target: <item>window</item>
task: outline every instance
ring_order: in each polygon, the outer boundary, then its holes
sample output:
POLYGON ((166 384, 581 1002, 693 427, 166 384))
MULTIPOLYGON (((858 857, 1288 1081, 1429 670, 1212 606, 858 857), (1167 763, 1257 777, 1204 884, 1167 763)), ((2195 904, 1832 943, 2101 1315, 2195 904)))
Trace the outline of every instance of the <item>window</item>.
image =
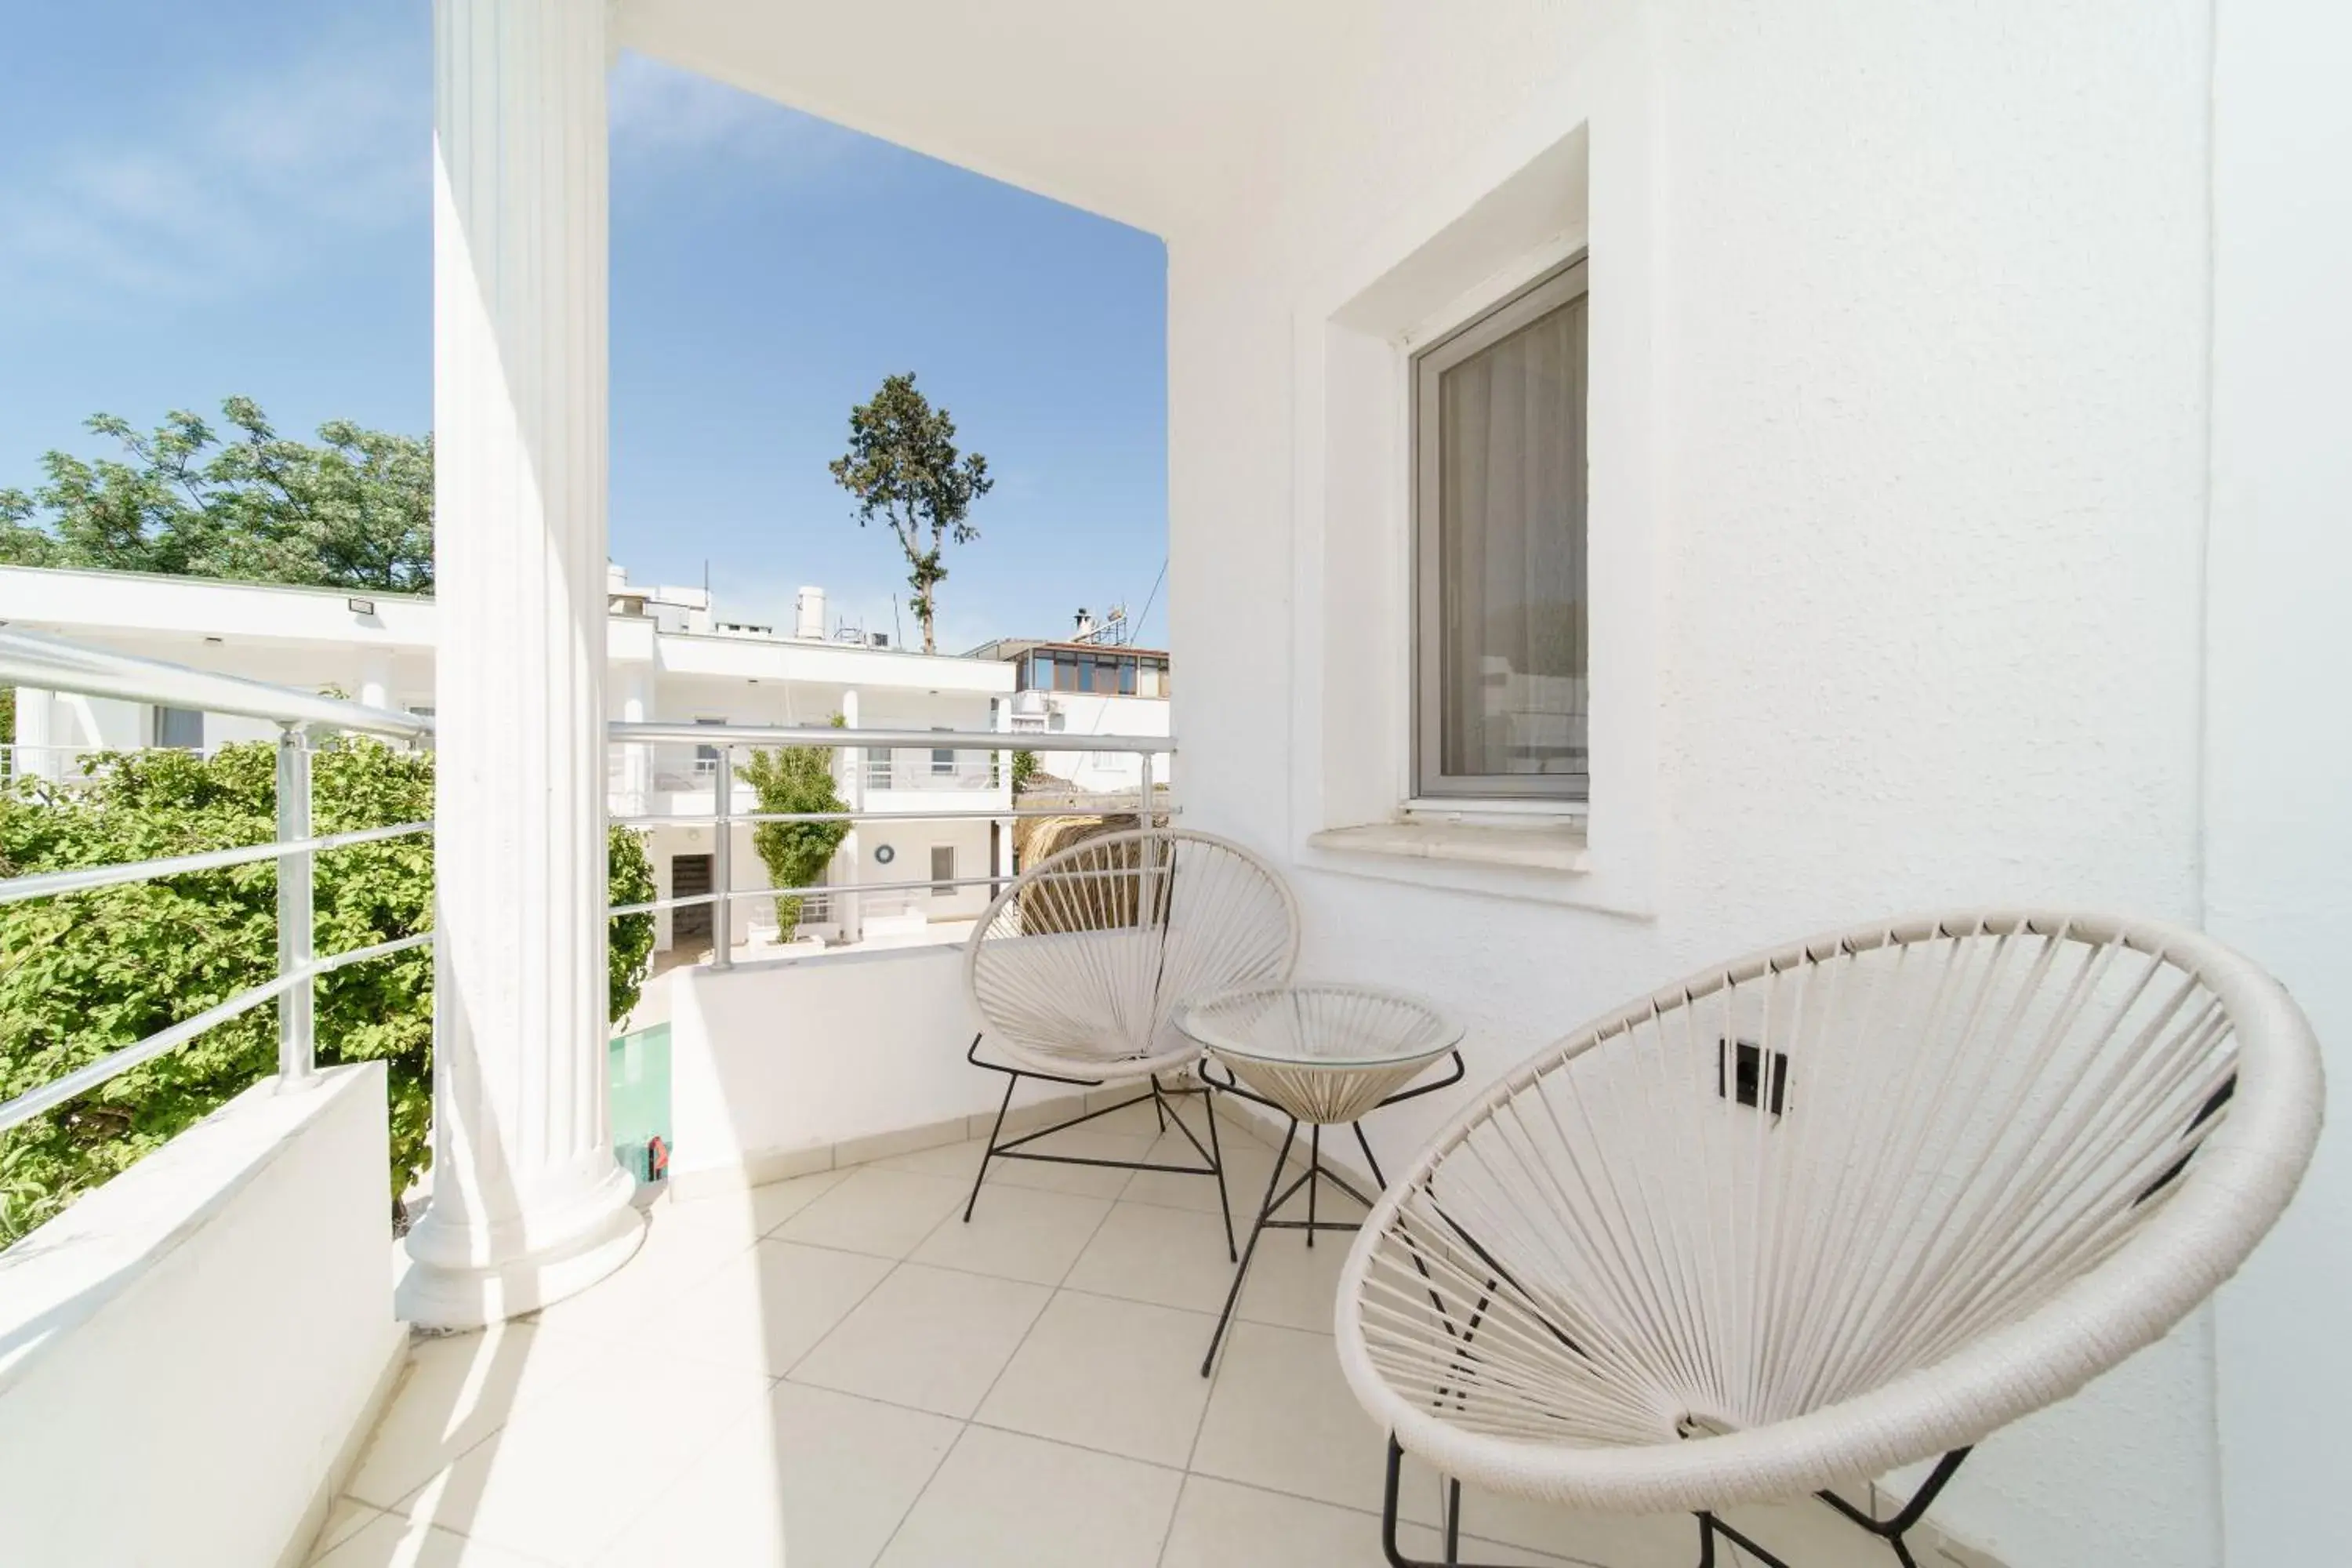
POLYGON ((1588 790, 1586 485, 1587 284, 1582 260, 1543 279, 1417 355, 1413 361, 1415 677, 1414 773, 1421 796, 1585 799, 1588 790))
POLYGON ((204 717, 202 711, 159 706, 152 710, 152 744, 157 747, 193 750, 200 750, 203 744, 204 717))
POLYGON ((1137 691, 1137 678, 1138 661, 1131 657, 1120 660, 1118 675, 1118 691, 1120 695, 1134 696, 1137 691))
MULTIPOLYGON (((934 777, 952 776, 956 767, 956 750, 950 747, 934 747, 931 752, 931 773, 934 777)), ((932 726, 935 731, 946 731, 951 730, 950 726, 932 726)))
MULTIPOLYGON (((698 744, 695 749, 695 770, 698 775, 711 776, 717 772, 721 749, 716 745, 698 744)), ((698 717, 694 721, 698 726, 724 726, 728 721, 723 718, 698 717)))
POLYGON ((1054 689, 1059 690, 1079 690, 1084 689, 1085 674, 1080 655, 1063 653, 1054 659, 1055 674, 1054 689))
POLYGON ((933 897, 950 896, 957 890, 953 884, 956 874, 955 848, 952 845, 934 845, 930 851, 932 886, 930 890, 933 897))

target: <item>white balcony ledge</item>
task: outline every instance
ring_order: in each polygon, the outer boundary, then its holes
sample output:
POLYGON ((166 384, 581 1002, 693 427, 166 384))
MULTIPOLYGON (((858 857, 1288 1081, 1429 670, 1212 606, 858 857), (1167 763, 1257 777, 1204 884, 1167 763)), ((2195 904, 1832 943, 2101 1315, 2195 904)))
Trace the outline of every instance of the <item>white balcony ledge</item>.
POLYGON ((1307 843, 1316 849, 1412 859, 1449 861, 1519 869, 1579 874, 1591 869, 1585 826, 1580 822, 1557 821, 1526 826, 1439 822, 1406 821, 1375 823, 1326 829, 1311 834, 1307 843))
POLYGON ((12 1563, 163 1563, 226 1568, 299 1558, 346 1476, 400 1362, 404 1339, 387 1292, 385 1069, 373 1063, 325 1070, 310 1089, 280 1094, 273 1079, 257 1085, 0 1256, 0 1556, 12 1563))

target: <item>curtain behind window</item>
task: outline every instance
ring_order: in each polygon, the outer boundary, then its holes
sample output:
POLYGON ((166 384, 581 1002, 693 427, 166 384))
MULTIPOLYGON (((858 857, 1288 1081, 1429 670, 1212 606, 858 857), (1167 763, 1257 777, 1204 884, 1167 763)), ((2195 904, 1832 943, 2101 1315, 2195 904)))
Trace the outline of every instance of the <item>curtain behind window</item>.
POLYGON ((1587 772, 1586 427, 1587 301, 1580 296, 1443 373, 1440 379, 1441 767, 1445 775, 1581 774, 1587 772))

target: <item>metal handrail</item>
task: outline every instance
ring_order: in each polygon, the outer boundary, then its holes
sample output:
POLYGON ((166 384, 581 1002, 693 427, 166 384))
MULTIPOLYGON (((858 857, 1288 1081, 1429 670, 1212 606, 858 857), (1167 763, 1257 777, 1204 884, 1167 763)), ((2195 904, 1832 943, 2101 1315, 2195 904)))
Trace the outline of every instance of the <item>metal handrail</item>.
POLYGON ((608 725, 608 739, 616 743, 688 742, 702 745, 811 747, 852 746, 877 749, 1024 750, 1041 752, 1091 752, 1154 754, 1174 751, 1172 737, 1074 734, 1065 731, 1036 732, 999 731, 896 730, 764 725, 677 724, 662 722, 614 721, 608 725))
POLYGON ((84 646, 57 637, 13 629, 0 629, 0 685, 21 685, 326 729, 411 739, 432 734, 432 718, 312 694, 268 683, 84 646))
POLYGON ((273 842, 173 857, 28 875, 0 880, 0 905, 124 884, 222 868, 301 853, 313 853, 429 831, 433 825, 428 821, 358 830, 319 837, 273 842))
MULTIPOLYGON (((0 1131, 65 1103, 247 1011, 279 997, 280 1088, 297 1089, 315 1077, 314 982, 336 970, 427 945, 436 935, 429 931, 323 957, 314 955, 313 868, 318 853, 433 831, 430 820, 317 837, 310 832, 310 742, 313 732, 353 732, 415 741, 434 732, 433 719, 85 646, 34 633, 0 628, 0 682, 268 721, 279 725, 277 833, 271 843, 0 879, 0 905, 274 859, 278 868, 278 973, 272 978, 0 1105, 0 1131)), ((713 909, 714 968, 729 967, 728 905, 747 899, 828 898, 1004 884, 1002 874, 781 889, 733 889, 727 828, 736 822, 889 822, 1069 815, 1067 808, 971 808, 930 812, 736 813, 731 810, 734 752, 743 746, 1129 752, 1143 756, 1143 784, 1137 809, 1172 813, 1174 807, 1152 805, 1152 758, 1175 751, 1173 738, 1085 735, 1064 747, 1035 732, 876 730, 613 721, 607 743, 685 742, 718 748, 723 766, 712 766, 712 813, 614 818, 627 826, 716 825, 718 888, 709 893, 608 907, 608 918, 708 904, 713 909)))

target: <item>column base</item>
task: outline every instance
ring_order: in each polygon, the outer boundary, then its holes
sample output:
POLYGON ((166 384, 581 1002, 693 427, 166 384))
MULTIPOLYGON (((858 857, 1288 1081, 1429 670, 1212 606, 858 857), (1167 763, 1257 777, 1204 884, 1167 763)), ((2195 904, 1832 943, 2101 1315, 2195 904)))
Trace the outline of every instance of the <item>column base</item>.
POLYGON ((395 1289, 395 1315, 419 1330, 446 1331, 478 1329, 541 1309, 599 1282, 629 1260, 644 1238, 645 1217, 634 1205, 635 1181, 618 1164, 572 1208, 579 1221, 560 1239, 520 1254, 491 1245, 492 1261, 457 1261, 473 1249, 467 1236, 450 1234, 451 1224, 434 1225, 440 1210, 430 1208, 408 1238, 409 1266, 395 1289))

